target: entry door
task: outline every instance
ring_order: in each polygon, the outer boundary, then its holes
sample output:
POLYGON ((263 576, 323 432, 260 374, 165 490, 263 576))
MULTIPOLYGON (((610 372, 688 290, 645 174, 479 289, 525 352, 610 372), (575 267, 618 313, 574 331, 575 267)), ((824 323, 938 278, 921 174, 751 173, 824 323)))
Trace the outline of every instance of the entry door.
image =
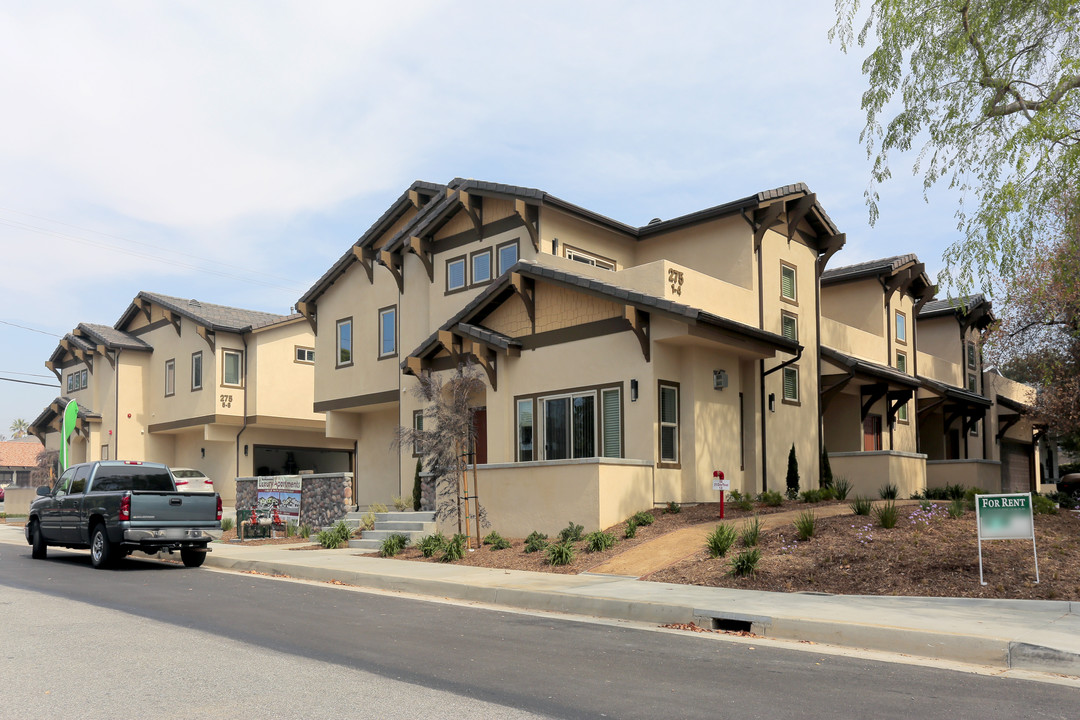
POLYGON ((473 409, 473 422, 476 434, 475 443, 475 457, 474 462, 479 465, 488 463, 487 444, 487 430, 486 407, 481 407, 473 409))
POLYGON ((863 421, 864 447, 864 451, 878 451, 882 449, 882 416, 870 413, 863 421))

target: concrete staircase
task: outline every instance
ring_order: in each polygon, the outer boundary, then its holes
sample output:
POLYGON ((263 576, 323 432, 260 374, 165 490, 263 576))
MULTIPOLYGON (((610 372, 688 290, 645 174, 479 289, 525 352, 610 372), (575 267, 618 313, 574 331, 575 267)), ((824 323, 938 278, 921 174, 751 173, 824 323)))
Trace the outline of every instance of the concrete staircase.
MULTIPOLYGON (((402 534, 408 536, 411 545, 426 535, 433 534, 436 530, 434 512, 392 512, 376 514, 375 529, 364 531, 361 539, 349 540, 349 547, 372 552, 380 550, 383 540, 394 534, 402 534)), ((346 522, 351 523, 353 512, 346 517, 346 522)), ((357 524, 361 513, 355 513, 357 524)))

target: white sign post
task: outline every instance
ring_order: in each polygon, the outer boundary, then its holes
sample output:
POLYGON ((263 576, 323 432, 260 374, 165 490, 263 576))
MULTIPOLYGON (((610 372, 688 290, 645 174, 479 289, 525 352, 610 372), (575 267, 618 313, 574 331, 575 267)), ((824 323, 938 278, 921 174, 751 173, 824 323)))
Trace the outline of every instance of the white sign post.
POLYGON ((983 570, 981 544, 983 540, 1028 539, 1032 540, 1036 577, 1035 583, 1039 583, 1037 552, 1034 535, 1033 506, 1031 492, 1021 494, 996 494, 976 495, 976 516, 978 532, 979 550, 980 584, 987 585, 983 578, 983 570))

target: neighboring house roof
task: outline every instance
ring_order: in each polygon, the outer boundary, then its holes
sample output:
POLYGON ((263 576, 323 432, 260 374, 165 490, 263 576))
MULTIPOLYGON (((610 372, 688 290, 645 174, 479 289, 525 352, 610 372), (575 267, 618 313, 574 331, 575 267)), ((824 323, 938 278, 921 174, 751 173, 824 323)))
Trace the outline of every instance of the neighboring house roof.
POLYGON ((893 273, 909 264, 918 263, 918 258, 914 253, 867 261, 860 263, 830 269, 822 273, 821 280, 823 284, 843 280, 849 280, 862 277, 893 273))
MULTIPOLYGON (((149 301, 187 318, 209 330, 240 333, 249 331, 255 327, 262 327, 267 325, 293 319, 289 316, 259 311, 249 310, 203 302, 193 299, 180 298, 141 290, 136 298, 149 301)), ((120 331, 140 309, 134 301, 113 327, 120 331)))
POLYGON ((88 338, 111 349, 124 349, 144 351, 153 351, 152 346, 135 336, 109 326, 89 323, 81 323, 76 327, 88 338))
MULTIPOLYGON (((422 236, 436 231, 460 208, 460 194, 472 192, 479 195, 523 200, 532 205, 546 205, 585 219, 636 240, 727 215, 736 214, 770 201, 794 195, 813 195, 803 182, 767 190, 730 202, 664 221, 655 220, 642 227, 628 225, 566 201, 539 189, 468 179, 456 178, 445 186, 416 182, 413 187, 420 185, 442 189, 445 197, 436 196, 420 209, 412 220, 382 246, 382 250, 398 250, 411 235, 422 236)), ((390 208, 298 301, 305 305, 315 302, 356 259, 352 247, 366 248, 402 215, 407 206, 402 207, 403 198, 408 200, 408 190, 390 208)), ((822 234, 831 236, 840 234, 835 224, 815 199, 806 218, 822 234)))
POLYGON ((953 314, 960 314, 971 311, 978 306, 988 302, 983 294, 979 293, 955 298, 948 298, 927 302, 917 316, 921 318, 953 314))
POLYGON ((846 368, 855 374, 866 376, 876 379, 894 383, 914 389, 920 386, 919 380, 912 376, 891 367, 859 359, 826 346, 821 346, 821 353, 822 357, 846 368))
MULTIPOLYGON (((489 303, 496 304, 512 292, 511 277, 516 274, 603 296, 615 302, 631 305, 641 310, 658 312, 693 322, 700 322, 744 338, 765 343, 783 352, 794 353, 801 347, 798 343, 780 335, 712 314, 703 310, 635 290, 625 288, 592 278, 534 263, 520 261, 496 282, 489 286, 462 309, 441 326, 441 331, 456 330, 484 340, 476 333, 485 333, 493 339, 487 342, 506 348, 508 344, 521 345, 517 340, 482 327, 476 320, 482 320, 484 310, 489 303)), ((412 357, 424 357, 438 347, 439 339, 436 331, 408 356, 412 357)))
POLYGON ((30 441, 21 440, 11 441, 0 441, 0 468, 8 469, 21 468, 31 468, 36 466, 38 454, 45 448, 37 438, 30 441))

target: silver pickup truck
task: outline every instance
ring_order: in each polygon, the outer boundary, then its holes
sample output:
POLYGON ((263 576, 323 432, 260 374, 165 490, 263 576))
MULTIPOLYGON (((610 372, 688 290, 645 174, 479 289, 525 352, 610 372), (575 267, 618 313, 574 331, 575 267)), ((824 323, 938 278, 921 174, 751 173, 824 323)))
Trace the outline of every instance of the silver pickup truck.
POLYGON ((215 493, 176 492, 174 479, 168 467, 162 464, 130 461, 98 461, 69 467, 52 487, 44 486, 37 489, 38 498, 31 504, 25 534, 35 559, 45 559, 48 546, 91 549, 91 562, 95 568, 106 567, 135 550, 151 553, 179 551, 184 566, 197 567, 203 563, 211 537, 209 531, 219 529, 222 510, 221 497, 215 493))

